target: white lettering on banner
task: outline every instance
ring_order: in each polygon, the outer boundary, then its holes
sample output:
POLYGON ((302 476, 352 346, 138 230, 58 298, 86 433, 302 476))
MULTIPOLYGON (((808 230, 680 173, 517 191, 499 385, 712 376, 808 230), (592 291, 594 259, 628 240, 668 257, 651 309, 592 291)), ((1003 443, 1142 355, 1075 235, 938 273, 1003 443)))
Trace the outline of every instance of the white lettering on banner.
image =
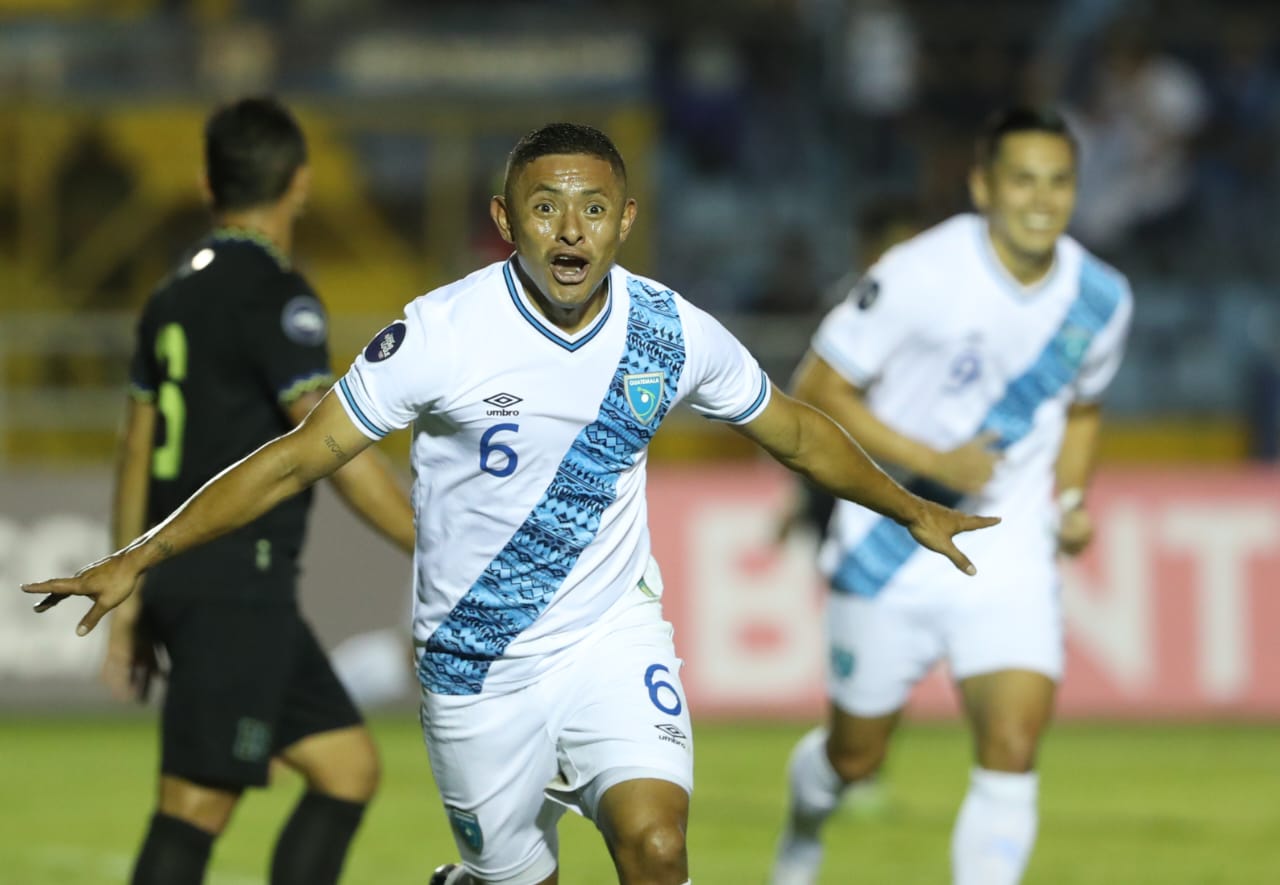
POLYGON ((696 632, 690 647, 698 650, 698 686, 719 703, 749 702, 761 705, 793 701, 798 694, 808 694, 820 680, 824 659, 820 612, 822 599, 815 580, 812 544, 790 543, 776 549, 776 557, 762 552, 771 550, 770 535, 775 513, 753 501, 750 505, 731 503, 697 509, 691 516, 688 527, 688 548, 691 552, 689 602, 692 612, 688 625, 696 632), (758 568, 749 567, 752 560, 760 564, 758 568))
POLYGON ((1143 526, 1143 514, 1136 504, 1118 502, 1106 511, 1106 517, 1099 527, 1101 576, 1099 586, 1091 586, 1086 576, 1068 564, 1063 571, 1063 610, 1068 634, 1121 688, 1134 693, 1141 691, 1153 679, 1155 660, 1150 572, 1150 553, 1143 526))
POLYGON ((1251 556, 1274 547, 1280 538, 1280 517, 1275 508, 1232 503, 1223 505, 1172 506, 1162 520, 1162 539, 1172 547, 1189 553, 1197 560, 1197 660, 1199 682, 1206 693, 1212 700, 1228 700, 1241 696, 1248 687, 1251 656, 1248 567, 1251 556))
POLYGON ((99 664, 107 631, 103 625, 86 639, 75 636, 73 628, 89 607, 86 600, 67 600, 49 612, 37 615, 30 609, 39 598, 16 592, 20 583, 73 573, 86 563, 99 558, 108 551, 106 524, 80 515, 59 514, 37 520, 28 528, 11 519, 0 519, 0 678, 62 677, 91 679, 99 664))

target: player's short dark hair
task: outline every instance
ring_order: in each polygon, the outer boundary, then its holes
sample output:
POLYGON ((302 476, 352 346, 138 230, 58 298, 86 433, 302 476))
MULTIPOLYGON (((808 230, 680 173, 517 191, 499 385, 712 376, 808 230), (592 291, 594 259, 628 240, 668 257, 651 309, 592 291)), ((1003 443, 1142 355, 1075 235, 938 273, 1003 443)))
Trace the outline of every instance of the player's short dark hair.
POLYGON ((998 111, 988 118, 977 140, 976 147, 976 161, 979 166, 989 166, 996 160, 1004 138, 1009 135, 1030 132, 1039 132, 1060 136, 1068 142, 1074 155, 1078 153, 1078 141, 1063 115, 1053 108, 1016 106, 998 111))
POLYGON ((284 195, 298 169, 306 163, 307 153, 304 135, 292 114, 278 101, 269 97, 250 97, 219 107, 207 120, 204 131, 206 172, 216 211, 239 210, 275 202, 284 195))
POLYGON ((540 157, 551 155, 589 155, 606 161, 625 186, 627 178, 625 164, 619 151, 609 137, 596 128, 581 124, 558 122, 545 125, 528 133, 517 142, 508 158, 504 182, 504 193, 509 199, 512 184, 524 167, 540 157))

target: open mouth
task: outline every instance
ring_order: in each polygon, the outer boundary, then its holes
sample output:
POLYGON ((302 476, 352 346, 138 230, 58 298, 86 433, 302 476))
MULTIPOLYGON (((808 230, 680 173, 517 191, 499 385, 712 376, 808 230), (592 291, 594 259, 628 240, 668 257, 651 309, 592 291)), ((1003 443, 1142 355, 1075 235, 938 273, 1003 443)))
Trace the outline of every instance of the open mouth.
POLYGON ((585 281, 590 263, 582 256, 570 254, 561 254, 553 257, 551 264, 551 274, 556 281, 563 285, 577 285, 585 281))

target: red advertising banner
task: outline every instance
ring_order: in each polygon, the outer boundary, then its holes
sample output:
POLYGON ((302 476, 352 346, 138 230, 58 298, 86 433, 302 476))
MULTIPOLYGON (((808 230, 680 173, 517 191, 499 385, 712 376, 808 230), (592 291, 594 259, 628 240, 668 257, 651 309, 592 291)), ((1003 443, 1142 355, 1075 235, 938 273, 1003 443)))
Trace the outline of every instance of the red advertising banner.
MULTIPOLYGON (((1062 716, 1207 718, 1280 716, 1280 471, 1258 469, 1107 472, 1097 479, 1088 503, 1098 529, 1088 555, 1064 565, 1063 605, 1067 629, 1067 671, 1058 706, 1062 716)), ((650 522, 655 552, 666 580, 665 609, 676 627, 677 646, 687 663, 681 677, 698 715, 818 716, 824 710, 823 669, 827 653, 820 620, 825 588, 814 567, 815 538, 798 537, 780 546, 772 542, 778 515, 789 493, 790 477, 767 463, 759 466, 653 470, 649 482, 650 522)), ((913 714, 944 716, 956 710, 948 678, 940 670, 921 683, 912 701, 913 714)))

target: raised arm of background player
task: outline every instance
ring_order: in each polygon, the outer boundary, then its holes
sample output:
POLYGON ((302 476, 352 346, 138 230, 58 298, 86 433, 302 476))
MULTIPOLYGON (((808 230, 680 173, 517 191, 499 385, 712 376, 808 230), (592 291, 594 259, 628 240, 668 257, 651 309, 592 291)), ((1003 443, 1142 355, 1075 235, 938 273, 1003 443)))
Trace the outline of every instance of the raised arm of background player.
POLYGON ((875 461, 902 467, 913 474, 929 478, 959 492, 972 493, 980 490, 990 479, 1001 456, 991 447, 996 440, 995 434, 982 434, 955 449, 940 451, 895 430, 879 419, 864 402, 864 391, 848 381, 816 353, 809 351, 797 371, 793 385, 794 395, 824 412, 849 432, 875 461))
MULTIPOLYGON (((374 449, 350 460, 331 476, 335 488, 353 512, 392 543, 412 554, 415 543, 412 506, 406 493, 383 457, 374 449)), ((121 550, 145 531, 156 410, 152 403, 128 397, 124 430, 118 452, 112 508, 111 539, 114 549, 121 550)), ((153 644, 139 621, 141 606, 140 594, 133 594, 116 608, 111 620, 107 652, 101 677, 116 697, 145 699, 158 665, 153 644)), ((289 419, 297 427, 321 400, 321 391, 306 392, 283 407, 289 419)))
MULTIPOLYGON (((864 401, 863 393, 811 350, 798 370, 794 387, 796 396, 822 410, 848 430, 874 459, 903 467, 961 492, 971 493, 979 490, 989 481, 1000 456, 990 448, 996 438, 994 434, 981 434, 958 448, 940 452, 889 427, 872 413, 864 401)), ((1101 407, 1093 402, 1077 402, 1070 407, 1056 467, 1056 483, 1061 520, 1058 529, 1059 550, 1071 556, 1082 552, 1093 537, 1092 522, 1084 506, 1084 491, 1090 480, 1101 419, 1101 407)))
MULTIPOLYGON (((244 525, 282 501, 342 467, 371 444, 371 440, 355 426, 331 391, 295 430, 276 439, 215 477, 158 526, 125 548, 83 570, 78 576, 22 585, 25 593, 52 594, 36 606, 37 611, 47 610, 61 595, 87 595, 95 601, 76 629, 78 634, 87 635, 107 612, 128 598, 136 589, 143 573, 163 560, 244 525)), ((835 494, 856 501, 905 525, 920 544, 946 555, 961 569, 973 574, 974 568, 951 541, 954 534, 995 524, 999 520, 962 514, 913 496, 878 469, 852 439, 824 415, 774 390, 773 398, 757 418, 737 428, 788 467, 800 471, 835 494)))
POLYGON ((908 492, 876 466, 857 442, 827 415, 773 387, 768 405, 758 417, 734 428, 758 444, 783 465, 801 474, 834 496, 854 502, 903 524, 922 546, 946 556, 961 570, 972 575, 977 571, 951 540, 955 534, 998 524, 999 518, 966 515, 918 497, 908 492))

